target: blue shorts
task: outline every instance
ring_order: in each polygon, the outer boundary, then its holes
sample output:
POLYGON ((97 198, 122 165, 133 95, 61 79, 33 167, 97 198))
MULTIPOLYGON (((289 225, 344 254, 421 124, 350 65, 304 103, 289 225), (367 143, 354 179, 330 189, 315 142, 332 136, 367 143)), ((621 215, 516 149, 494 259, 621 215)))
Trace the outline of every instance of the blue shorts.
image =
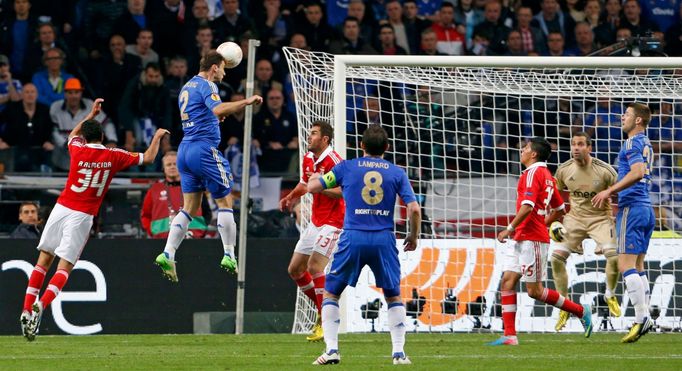
POLYGON ((619 208, 616 221, 617 247, 618 254, 632 254, 636 255, 643 254, 647 252, 650 240, 655 227, 655 216, 651 206, 630 206, 619 208))
POLYGON ((347 285, 354 287, 364 266, 368 264, 375 277, 376 286, 384 289, 384 294, 393 293, 389 296, 399 295, 400 277, 400 266, 396 244, 396 238, 393 232, 389 230, 374 231, 344 230, 340 236, 337 250, 334 256, 330 271, 326 279, 325 290, 337 296, 341 294, 347 285))
POLYGON ((214 199, 219 199, 228 195, 231 191, 233 180, 229 163, 217 149, 209 143, 198 141, 191 142, 181 142, 178 150, 177 165, 181 178, 181 187, 183 193, 193 193, 208 190, 214 199))

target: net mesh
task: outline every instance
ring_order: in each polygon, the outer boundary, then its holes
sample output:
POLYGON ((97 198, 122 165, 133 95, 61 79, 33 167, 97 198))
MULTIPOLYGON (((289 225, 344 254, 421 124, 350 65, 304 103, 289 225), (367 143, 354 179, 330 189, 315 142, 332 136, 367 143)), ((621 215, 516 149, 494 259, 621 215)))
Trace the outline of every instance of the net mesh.
MULTIPOLYGON (((330 120, 337 130, 345 131, 346 159, 361 156, 360 141, 363 130, 370 124, 381 124, 389 134, 390 148, 385 157, 406 170, 423 209, 422 239, 418 252, 400 255, 402 267, 401 293, 414 320, 414 329, 436 331, 465 331, 501 328, 498 288, 501 272, 495 235, 515 217, 516 185, 520 174, 519 149, 525 140, 536 135, 547 138, 554 150, 548 164, 552 172, 562 163, 570 159, 570 140, 572 132, 587 131, 593 138, 593 156, 615 165, 623 139, 620 119, 628 103, 636 101, 648 104, 654 110, 648 132, 656 153, 654 176, 650 192, 657 217, 657 235, 674 238, 653 240, 647 262, 652 286, 652 304, 661 309, 659 323, 665 328, 679 328, 682 303, 679 293, 682 273, 676 269, 676 261, 682 259, 682 252, 676 245, 677 232, 682 228, 682 77, 682 71, 645 68, 487 68, 399 66, 346 66, 345 108, 346 123, 333 123, 334 60, 332 55, 286 48, 299 121, 300 147, 304 150, 310 124, 317 119, 330 120)), ((596 304, 599 311, 599 294, 603 292, 605 258, 595 254, 593 241, 584 242, 585 254, 571 256, 567 264, 570 298, 578 302, 596 304)), ((386 330, 385 306, 374 314, 372 302, 382 294, 375 288, 372 274, 365 269, 356 288, 348 290, 346 328, 350 331, 386 330)), ((518 315, 521 331, 551 331, 559 311, 520 294, 518 315)), ((626 312, 623 317, 609 319, 616 329, 624 329, 634 312, 620 283, 616 293, 626 312)), ((407 223, 404 208, 397 204, 395 230, 398 238, 403 238, 407 223)), ((566 330, 580 331, 579 321, 571 321, 566 330)), ((300 294, 298 303, 308 301, 300 294)), ((550 271, 548 286, 553 287, 550 271)))

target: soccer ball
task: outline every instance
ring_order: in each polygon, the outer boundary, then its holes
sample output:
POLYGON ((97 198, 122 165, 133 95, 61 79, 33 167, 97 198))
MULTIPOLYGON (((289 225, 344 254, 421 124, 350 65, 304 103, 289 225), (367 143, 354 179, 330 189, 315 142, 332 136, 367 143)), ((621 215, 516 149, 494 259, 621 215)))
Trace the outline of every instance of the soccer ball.
POLYGON ((220 44, 216 50, 223 58, 225 61, 225 68, 233 68, 239 65, 241 61, 243 56, 241 47, 237 44, 233 42, 225 42, 220 44))
POLYGON ((564 237, 567 232, 562 223, 558 221, 554 221, 550 226, 549 230, 549 234, 552 240, 556 242, 562 242, 564 239, 564 237))

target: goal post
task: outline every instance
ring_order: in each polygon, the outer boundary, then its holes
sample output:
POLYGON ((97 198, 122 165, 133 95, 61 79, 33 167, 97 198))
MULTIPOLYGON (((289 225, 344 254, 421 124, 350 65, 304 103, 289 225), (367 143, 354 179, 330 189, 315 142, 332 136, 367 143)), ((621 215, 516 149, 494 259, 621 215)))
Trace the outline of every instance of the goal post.
MULTIPOLYGON (((562 57, 457 57, 331 55, 285 47, 299 122, 299 144, 303 153, 312 121, 319 119, 329 120, 335 129, 334 148, 345 158, 358 157, 361 133, 370 124, 381 124, 389 133, 390 149, 385 156, 406 170, 425 215, 419 250, 400 254, 402 274, 401 292, 411 319, 410 331, 472 331, 501 329, 498 289, 501 276, 500 244, 495 240, 496 232, 515 216, 516 183, 520 174, 519 148, 530 136, 545 136, 555 149, 548 165, 553 172, 559 163, 570 159, 570 136, 577 131, 587 131, 593 138, 593 156, 614 165, 623 140, 620 118, 628 102, 646 102, 654 111, 648 132, 657 151, 651 194, 658 218, 656 239, 652 240, 647 261, 652 293, 651 304, 660 310, 658 324, 665 328, 680 328, 682 293, 682 251, 679 247, 682 224, 682 143, 682 115, 682 68, 682 58, 562 57)), ((364 269, 357 287, 347 289, 341 319, 347 331, 386 331, 386 305, 369 269, 364 269)), ((584 242, 584 255, 572 254, 567 263, 570 299, 583 303, 597 304, 596 315, 604 314, 598 298, 603 292, 605 258, 596 253, 593 240, 584 242)), ((519 331, 552 331, 559 312, 520 293, 517 318, 519 331)), ((604 324, 622 331, 635 314, 621 282, 616 293, 625 313, 621 318, 606 318, 604 324)), ((305 332, 311 328, 314 306, 298 305, 294 332, 305 332)), ((404 238, 406 223, 404 207, 397 204, 395 235, 404 238)), ((582 331, 578 321, 570 321, 566 331, 582 331)), ((309 199, 305 199, 303 215, 309 218, 309 199)), ((550 267, 547 287, 554 287, 550 267)), ((308 301, 302 294, 296 303, 308 301)))

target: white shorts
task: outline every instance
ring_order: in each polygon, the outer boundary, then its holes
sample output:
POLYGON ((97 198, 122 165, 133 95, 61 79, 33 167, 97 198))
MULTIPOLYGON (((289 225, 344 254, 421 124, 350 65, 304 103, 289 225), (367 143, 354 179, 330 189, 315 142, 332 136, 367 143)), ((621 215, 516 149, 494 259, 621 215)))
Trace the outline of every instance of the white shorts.
POLYGON ((323 225, 319 227, 315 226, 313 223, 309 223, 307 227, 303 232, 298 242, 297 242, 294 252, 306 255, 311 255, 314 251, 328 258, 335 252, 337 245, 339 236, 342 231, 342 229, 329 225, 323 225))
POLYGON ((503 271, 510 271, 521 274, 521 282, 540 282, 547 278, 547 258, 549 247, 549 243, 545 243, 534 241, 511 241, 504 246, 503 260, 503 271))
POLYGON ((43 232, 37 249, 55 255, 74 264, 77 262, 88 239, 93 222, 93 215, 70 209, 60 204, 56 204, 49 216, 43 232))

